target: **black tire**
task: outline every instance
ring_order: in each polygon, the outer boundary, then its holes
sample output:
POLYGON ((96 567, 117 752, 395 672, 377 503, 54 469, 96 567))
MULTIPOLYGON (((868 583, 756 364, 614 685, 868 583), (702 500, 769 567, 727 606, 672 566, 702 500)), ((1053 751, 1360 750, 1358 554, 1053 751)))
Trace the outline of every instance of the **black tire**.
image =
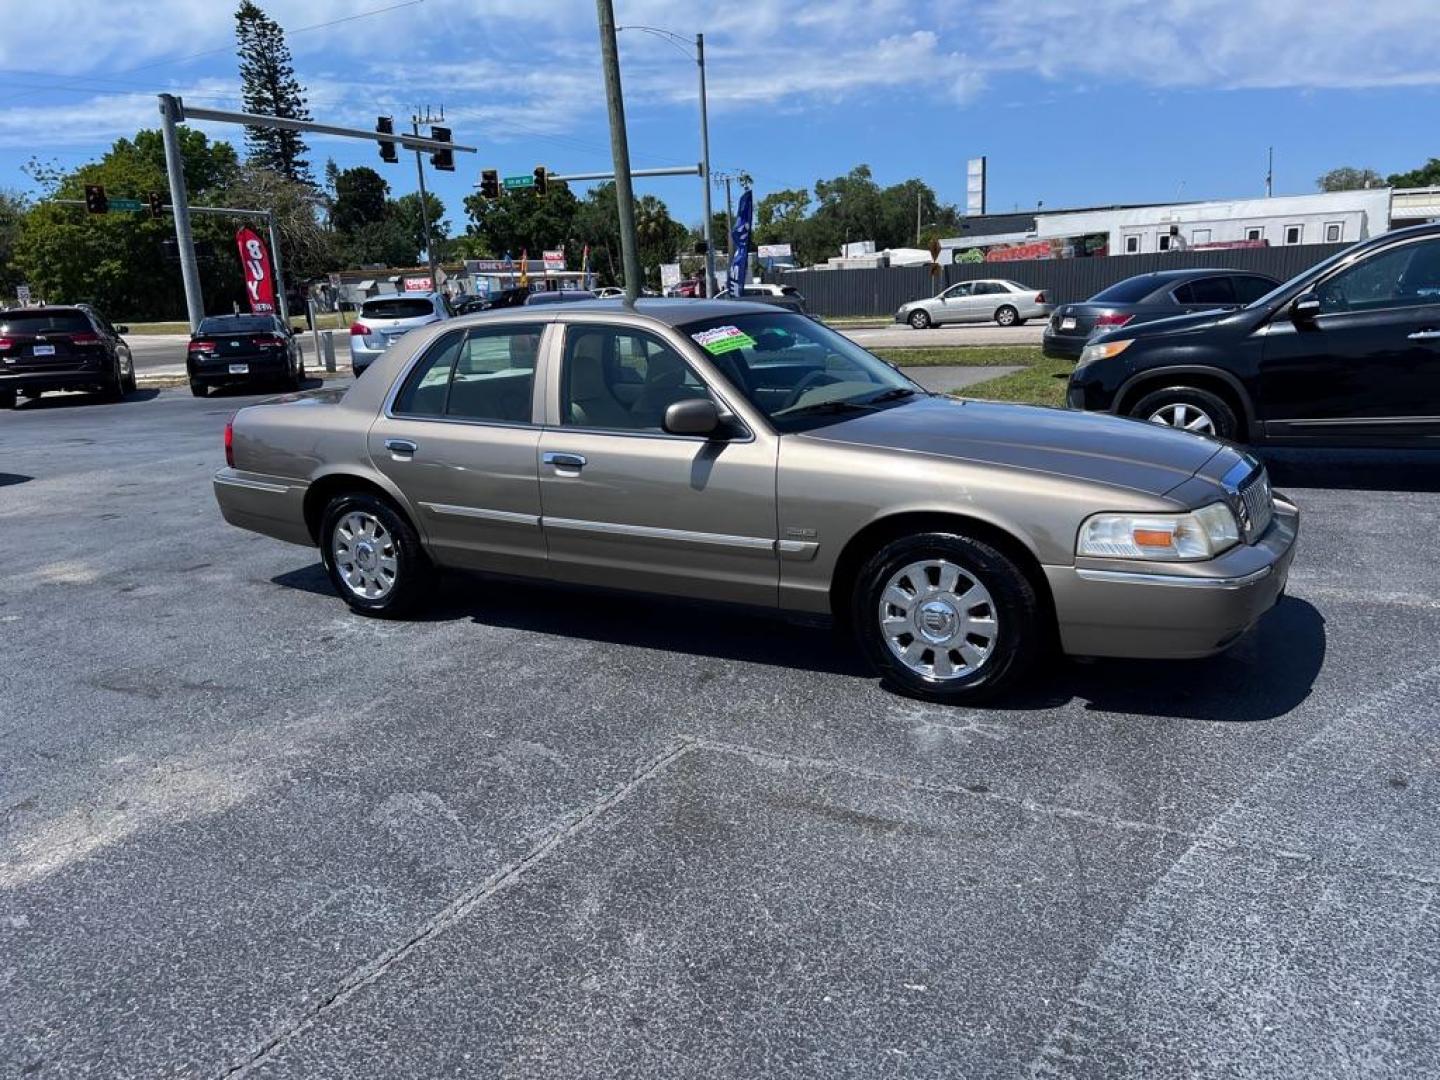
POLYGON ((0 391, 0 409, 10 409, 15 407, 17 403, 17 397, 15 391, 11 390, 0 391))
POLYGON ((203 398, 208 396, 208 387, 203 383, 194 379, 190 379, 189 385, 192 395, 198 398, 203 398))
POLYGON ((1180 385, 1157 390, 1146 394, 1133 403, 1127 412, 1130 417, 1148 421, 1157 416, 1169 415, 1183 421, 1179 424, 1166 421, 1167 425, 1227 439, 1235 439, 1239 431, 1239 421, 1231 406, 1212 392, 1189 386, 1180 385), (1196 426, 1192 413, 1202 414, 1206 422, 1196 426))
POLYGON ((133 355, 130 361, 129 368, 123 379, 123 390, 127 393, 134 392, 137 388, 137 376, 134 367, 133 355))
POLYGON ((922 309, 911 313, 907 320, 910 326, 916 330, 922 330, 930 328, 933 324, 930 315, 922 309))
POLYGON ((432 567, 421 545, 418 535, 401 513, 386 499, 367 493, 353 492, 337 496, 330 501, 323 514, 319 537, 322 561, 337 592, 356 613, 379 617, 398 617, 413 611, 427 596, 433 575, 432 567), (374 555, 394 559, 395 567, 386 592, 379 596, 364 596, 347 582, 344 569, 337 564, 335 535, 342 522, 352 514, 365 515, 377 522, 383 532, 371 546, 374 555))
POLYGON ((1006 327, 1018 325, 1019 321, 1019 317, 1018 310, 1009 304, 1000 306, 993 315, 994 320, 999 326, 1006 327))
MULTIPOLYGON (((1022 680, 1052 638, 1045 625, 1045 610, 1030 579, 1009 557, 988 543, 958 533, 926 533, 897 539, 878 550, 859 571, 852 594, 851 622, 860 645, 872 665, 887 683, 910 695, 941 703, 976 702, 1002 694, 1022 680), (945 560, 989 593, 991 604, 964 609, 969 615, 984 617, 986 606, 993 625, 987 652, 972 671, 945 678, 928 677, 912 669, 893 652, 881 627, 881 601, 892 578, 907 567, 928 560, 945 560)), ((966 634, 966 643, 979 640, 966 634)), ((911 634, 911 643, 921 640, 911 634)))
POLYGON ((110 402, 122 400, 125 392, 123 375, 117 358, 112 372, 108 380, 100 386, 99 391, 102 399, 110 402))

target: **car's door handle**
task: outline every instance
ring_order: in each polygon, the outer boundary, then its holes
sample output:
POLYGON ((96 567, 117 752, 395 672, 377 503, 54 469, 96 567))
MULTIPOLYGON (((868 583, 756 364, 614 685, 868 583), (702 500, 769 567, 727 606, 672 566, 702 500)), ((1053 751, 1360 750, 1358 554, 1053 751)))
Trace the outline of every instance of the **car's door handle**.
POLYGON ((1427 328, 1412 333, 1408 335, 1408 340, 1419 340, 1440 339, 1440 330, 1427 328))
POLYGON ((399 438, 390 438, 385 441, 385 448, 395 454, 400 454, 413 455, 418 449, 418 444, 412 440, 399 438))
POLYGON ((560 468, 582 469, 586 464, 588 460, 582 455, 564 452, 544 452, 542 456, 542 463, 560 468))

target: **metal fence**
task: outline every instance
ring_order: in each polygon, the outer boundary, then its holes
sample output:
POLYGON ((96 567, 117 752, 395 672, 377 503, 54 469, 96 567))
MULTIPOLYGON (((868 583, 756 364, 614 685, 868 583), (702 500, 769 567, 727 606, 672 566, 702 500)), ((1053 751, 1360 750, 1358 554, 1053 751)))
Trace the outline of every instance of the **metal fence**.
POLYGON ((1154 253, 1120 256, 943 265, 941 276, 933 280, 927 267, 877 269, 813 270, 766 273, 764 281, 796 286, 805 297, 811 314, 835 316, 890 316, 904 302, 930 296, 957 282, 985 278, 1007 278, 1044 291, 1050 303, 1067 303, 1085 300, 1109 285, 1138 274, 1159 270, 1215 267, 1255 271, 1284 281, 1350 245, 1328 244, 1242 249, 1154 253))

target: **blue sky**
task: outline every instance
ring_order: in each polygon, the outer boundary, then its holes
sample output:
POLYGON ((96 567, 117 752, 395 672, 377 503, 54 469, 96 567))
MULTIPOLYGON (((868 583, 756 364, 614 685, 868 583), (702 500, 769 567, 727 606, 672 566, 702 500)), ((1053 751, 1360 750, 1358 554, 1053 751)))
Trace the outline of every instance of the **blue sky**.
MULTIPOLYGON (((1399 172, 1440 154, 1440 23, 1434 0, 1160 0, 688 0, 614 0, 618 22, 706 34, 710 79, 712 168, 749 171, 760 195, 780 187, 807 187, 865 161, 883 184, 919 175, 945 200, 963 204, 965 159, 989 157, 991 210, 1252 195, 1263 191, 1266 147, 1275 145, 1277 193, 1311 191, 1318 173, 1341 163, 1399 172)), ((444 105, 457 141, 479 147, 452 175, 430 176, 457 232, 463 225, 462 201, 484 166, 519 174, 542 162, 558 172, 607 169, 610 159, 593 2, 583 0, 308 0, 259 0, 287 31, 316 119, 369 128, 380 111, 407 117, 414 105, 444 105)), ((212 108, 240 108, 229 0, 54 0, 30 7, 0 35, 0 188, 29 188, 21 167, 32 155, 70 167, 99 155, 114 139, 156 122, 154 93, 165 89, 212 108)), ((638 167, 690 163, 698 158, 695 68, 679 49, 653 37, 626 30, 620 40, 633 163, 638 167)), ((381 166, 374 145, 314 137, 310 154, 318 176, 325 159, 378 167, 399 195, 415 189, 413 159, 381 166)), ((671 177, 639 182, 687 222, 700 219, 699 180, 671 177)), ((238 129, 196 125, 239 143, 238 129)))

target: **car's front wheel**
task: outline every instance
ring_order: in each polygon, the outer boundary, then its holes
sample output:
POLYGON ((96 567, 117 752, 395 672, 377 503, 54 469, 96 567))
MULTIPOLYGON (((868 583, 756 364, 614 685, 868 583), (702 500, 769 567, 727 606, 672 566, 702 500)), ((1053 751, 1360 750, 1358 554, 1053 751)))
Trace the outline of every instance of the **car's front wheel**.
POLYGON ((387 500, 368 493, 348 493, 332 499, 324 512, 320 534, 322 560, 336 590, 352 609, 363 614, 384 617, 400 615, 413 608, 424 597, 431 575, 431 567, 413 527, 387 500))
POLYGON ((929 328, 932 321, 928 313, 922 309, 911 313, 908 318, 909 325, 914 329, 921 330, 929 328))
POLYGON ((1240 427, 1234 410, 1222 399, 1209 391, 1187 386, 1174 386, 1148 393, 1137 400, 1128 411, 1131 417, 1199 434, 1229 439, 1234 439, 1240 427))
POLYGON ((994 696, 1014 686, 1036 659, 1046 639, 1041 605, 1034 586, 1013 560, 991 545, 963 534, 929 533, 897 539, 877 551, 860 571, 853 593, 852 621, 863 650, 878 673, 903 691, 941 703, 971 702, 994 696))

